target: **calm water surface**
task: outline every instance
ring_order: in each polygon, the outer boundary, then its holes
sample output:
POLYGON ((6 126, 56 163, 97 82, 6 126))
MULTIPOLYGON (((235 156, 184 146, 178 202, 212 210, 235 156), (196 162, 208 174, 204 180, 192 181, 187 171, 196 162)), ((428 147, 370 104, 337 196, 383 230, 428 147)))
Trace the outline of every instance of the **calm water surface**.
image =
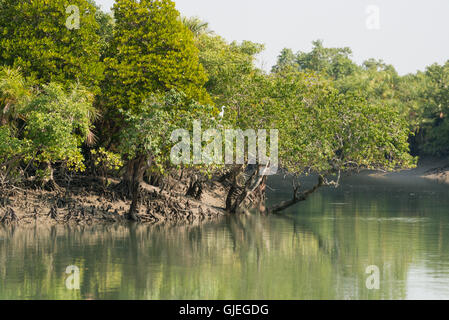
MULTIPOLYGON (((232 217, 199 226, 106 226, 78 227, 56 226, 0 227, 0 299, 427 299, 449 299, 449 186, 416 178, 402 180, 356 177, 347 180, 340 189, 324 189, 305 202, 279 216, 265 216, 257 215, 232 217), (380 290, 368 290, 364 284, 368 276, 365 271, 371 264, 380 268, 380 290), (68 290, 65 285, 68 276, 65 271, 70 264, 80 268, 80 290, 68 290)), ((289 189, 278 190, 276 200, 272 195, 269 201, 276 201, 288 196, 289 189)))

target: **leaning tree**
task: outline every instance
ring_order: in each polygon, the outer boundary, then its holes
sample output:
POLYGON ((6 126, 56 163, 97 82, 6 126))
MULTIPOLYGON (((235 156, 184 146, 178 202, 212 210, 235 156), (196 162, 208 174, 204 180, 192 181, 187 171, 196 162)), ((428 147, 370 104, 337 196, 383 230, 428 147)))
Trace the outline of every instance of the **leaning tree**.
MULTIPOLYGON (((343 94, 333 87, 332 83, 317 74, 294 71, 290 70, 266 76, 263 80, 257 78, 257 82, 264 85, 252 84, 252 92, 241 98, 246 100, 246 108, 240 108, 237 122, 244 128, 274 128, 279 130, 279 143, 278 154, 279 166, 285 174, 294 175, 291 199, 268 208, 268 212, 279 212, 306 199, 314 192, 324 186, 338 186, 340 175, 365 169, 382 170, 392 170, 412 167, 416 161, 409 153, 408 139, 410 132, 407 122, 397 111, 381 104, 368 103, 361 93, 354 92, 343 94), (319 180, 311 189, 302 190, 297 178, 305 174, 316 174, 319 180)), ((231 198, 228 210, 234 212, 241 208, 254 192, 264 192, 265 187, 257 184, 265 183, 266 179, 259 178, 259 170, 248 170, 246 166, 239 166, 233 172, 233 186, 227 196, 231 198), (239 176, 243 177, 238 181, 239 176)))

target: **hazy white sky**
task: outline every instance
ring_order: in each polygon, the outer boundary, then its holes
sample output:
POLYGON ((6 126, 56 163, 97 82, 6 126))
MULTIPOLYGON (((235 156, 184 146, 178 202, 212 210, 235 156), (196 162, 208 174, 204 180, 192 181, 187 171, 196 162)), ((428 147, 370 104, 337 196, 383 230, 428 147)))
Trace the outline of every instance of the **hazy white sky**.
MULTIPOLYGON (((228 40, 248 40, 266 44, 266 49, 260 58, 263 67, 269 69, 274 64, 281 49, 287 47, 297 51, 307 51, 311 49, 311 41, 322 38, 325 46, 334 47, 348 46, 352 48, 355 60, 359 63, 370 57, 377 58, 394 65, 400 74, 421 70, 434 62, 443 63, 449 59, 449 0, 275 0, 175 0, 178 10, 185 16, 198 16, 210 23, 211 29, 228 40), (378 8, 378 20, 376 9, 378 8)), ((115 0, 95 0, 106 10, 112 6, 115 0)))

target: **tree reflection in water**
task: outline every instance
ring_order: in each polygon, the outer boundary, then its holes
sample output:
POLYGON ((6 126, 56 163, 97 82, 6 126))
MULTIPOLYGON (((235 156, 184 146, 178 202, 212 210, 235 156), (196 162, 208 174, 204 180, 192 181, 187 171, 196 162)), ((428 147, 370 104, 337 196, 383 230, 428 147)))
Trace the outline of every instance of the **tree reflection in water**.
MULTIPOLYGON (((281 216, 266 216, 258 214, 229 216, 217 222, 191 226, 101 225, 87 227, 73 226, 49 226, 39 225, 0 227, 0 299, 28 298, 53 299, 380 299, 402 299, 407 297, 411 269, 432 279, 449 279, 449 219, 447 215, 448 201, 441 201, 435 206, 435 195, 424 194, 411 202, 408 192, 393 193, 383 189, 364 189, 358 186, 357 190, 324 191, 315 195, 306 203, 281 216), (68 290, 65 286, 65 268, 70 265, 77 265, 81 271, 81 290, 68 290), (366 277, 365 270, 368 265, 377 265, 381 271, 381 290, 368 290, 365 285, 366 277)), ((436 289, 429 285, 428 290, 436 289)))

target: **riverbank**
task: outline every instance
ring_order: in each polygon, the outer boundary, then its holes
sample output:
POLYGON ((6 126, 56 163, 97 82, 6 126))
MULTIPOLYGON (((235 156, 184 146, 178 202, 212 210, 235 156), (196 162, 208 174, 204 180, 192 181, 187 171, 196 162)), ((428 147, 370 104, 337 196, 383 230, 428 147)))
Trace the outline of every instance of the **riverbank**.
MULTIPOLYGON (((127 215, 130 209, 131 201, 115 191, 116 180, 110 180, 106 188, 99 178, 80 177, 71 182, 71 187, 63 186, 55 191, 48 191, 40 189, 30 188, 9 187, 0 190, 0 224, 31 224, 37 222, 41 224, 67 224, 88 225, 98 223, 128 223, 127 215)), ((179 182, 166 190, 144 183, 142 185, 140 204, 138 208, 138 215, 140 222, 151 224, 169 223, 192 224, 219 218, 226 215, 225 202, 227 191, 223 184, 215 181, 210 181, 205 184, 200 201, 192 197, 185 196, 187 188, 186 184, 179 182)), ((417 168, 392 173, 372 172, 362 172, 361 176, 367 175, 377 179, 388 178, 389 182, 400 181, 406 184, 408 179, 418 177, 435 181, 441 183, 449 184, 449 161, 444 159, 425 159, 420 161, 417 168)))
POLYGON ((427 179, 434 180, 440 183, 442 183, 449 184, 449 160, 445 159, 440 161, 438 166, 433 166, 429 168, 429 166, 426 167, 427 170, 424 172, 423 177, 427 179))
POLYGON ((413 169, 400 171, 391 173, 375 172, 368 172, 367 175, 377 178, 388 178, 391 180, 404 180, 404 179, 417 177, 425 179, 432 180, 439 183, 449 184, 449 159, 431 158, 425 158, 420 160, 417 167, 413 169))
MULTIPOLYGON (((110 181, 110 185, 105 188, 99 179, 85 177, 72 182, 72 186, 68 188, 61 188, 55 191, 49 191, 31 188, 8 187, 0 191, 0 224, 29 224, 37 222, 41 224, 71 224, 118 223, 128 223, 126 217, 132 202, 113 190, 117 181, 110 181)), ((168 191, 143 183, 141 191, 141 199, 138 211, 140 222, 153 224, 164 223, 194 223, 219 218, 225 214, 224 208, 225 190, 219 183, 210 182, 200 201, 193 198, 184 196, 186 187, 180 184, 168 191)))

